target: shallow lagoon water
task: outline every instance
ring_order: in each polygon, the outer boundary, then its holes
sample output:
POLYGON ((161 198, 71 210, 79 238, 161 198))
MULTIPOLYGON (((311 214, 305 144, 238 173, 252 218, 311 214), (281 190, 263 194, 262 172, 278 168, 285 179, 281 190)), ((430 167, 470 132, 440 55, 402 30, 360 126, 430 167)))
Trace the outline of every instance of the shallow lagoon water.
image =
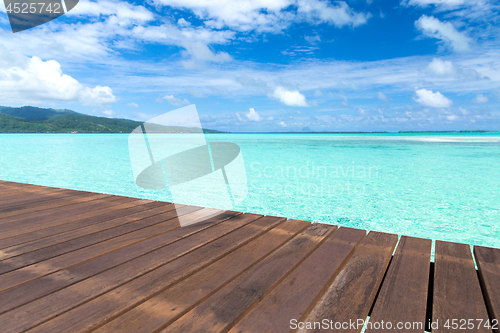
MULTIPOLYGON (((496 247, 500 246, 500 134, 451 134, 205 134, 208 142, 231 142, 239 145, 243 156, 248 184, 248 195, 234 210, 286 217, 427 238, 496 247)), ((0 179, 4 180, 166 201, 171 201, 170 191, 166 190, 145 190, 136 186, 129 157, 127 134, 0 134, 0 179)), ((202 199, 204 193, 193 193, 193 200, 202 199)))

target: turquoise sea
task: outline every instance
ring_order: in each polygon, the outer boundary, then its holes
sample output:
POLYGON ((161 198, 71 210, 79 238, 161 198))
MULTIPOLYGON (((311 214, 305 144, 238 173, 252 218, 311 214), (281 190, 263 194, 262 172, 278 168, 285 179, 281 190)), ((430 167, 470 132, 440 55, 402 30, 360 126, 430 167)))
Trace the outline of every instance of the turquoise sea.
MULTIPOLYGON (((208 142, 232 142, 240 146, 245 167, 249 194, 234 210, 280 216, 371 230, 495 247, 500 247, 500 134, 461 134, 206 134, 208 142)), ((167 201, 171 201, 170 192, 165 190, 143 190, 135 184, 129 156, 128 134, 0 134, 0 179, 11 181, 167 201)))

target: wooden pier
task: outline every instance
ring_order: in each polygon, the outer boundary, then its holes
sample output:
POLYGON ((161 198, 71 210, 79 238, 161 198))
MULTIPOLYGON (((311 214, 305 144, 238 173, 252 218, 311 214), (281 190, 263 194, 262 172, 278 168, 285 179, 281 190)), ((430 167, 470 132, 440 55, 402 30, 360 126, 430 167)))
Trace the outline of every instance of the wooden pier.
POLYGON ((397 235, 275 217, 190 206, 176 207, 170 203, 0 181, 0 332, 238 332, 360 332, 366 319, 371 318, 365 332, 491 332, 500 314, 500 249, 475 246, 472 254, 469 245, 439 241, 435 242, 435 263, 430 263, 432 240, 402 236, 399 240, 397 235), (197 222, 184 227, 179 226, 178 214, 186 221, 197 222))

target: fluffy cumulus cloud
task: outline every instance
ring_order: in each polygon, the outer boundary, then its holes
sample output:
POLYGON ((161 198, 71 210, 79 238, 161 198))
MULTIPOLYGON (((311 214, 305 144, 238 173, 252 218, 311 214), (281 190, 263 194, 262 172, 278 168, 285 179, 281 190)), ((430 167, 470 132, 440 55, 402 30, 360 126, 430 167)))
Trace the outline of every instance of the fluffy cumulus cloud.
POLYGON ((192 104, 186 99, 180 100, 182 99, 177 98, 173 95, 165 95, 165 96, 156 100, 156 101, 162 103, 160 102, 166 101, 170 103, 171 105, 176 106, 184 106, 192 104))
POLYGON ((448 60, 443 60, 438 58, 434 58, 429 64, 426 69, 427 72, 431 74, 439 77, 448 78, 457 78, 469 80, 490 79, 483 75, 473 68, 469 68, 460 66, 455 66, 452 61, 448 60))
POLYGON ((337 1, 333 3, 323 0, 203 0, 154 0, 154 4, 192 11, 197 16, 204 21, 205 25, 218 29, 226 27, 239 31, 254 31, 275 32, 283 30, 295 22, 306 21, 313 24, 326 23, 339 27, 348 26, 355 27, 366 23, 371 15, 356 12, 343 1, 337 1))
POLYGON ((415 101, 423 105, 428 107, 441 108, 447 108, 452 106, 453 102, 447 98, 439 92, 434 92, 431 90, 423 89, 419 89, 415 91, 416 97, 413 98, 415 101))
POLYGON ((455 74, 455 69, 452 62, 450 61, 444 61, 440 59, 436 58, 434 58, 428 66, 427 69, 432 73, 436 75, 440 75, 442 76, 455 74))
POLYGON ((271 96, 278 100, 284 104, 288 106, 307 107, 309 106, 306 100, 305 96, 298 91, 296 90, 290 91, 280 86, 275 89, 273 95, 271 96))
POLYGON ((193 27, 185 20, 180 25, 163 19, 159 25, 157 16, 143 6, 130 4, 124 1, 114 0, 95 1, 87 0, 82 0, 75 8, 67 14, 69 18, 81 20, 76 24, 60 24, 56 21, 43 25, 33 30, 28 34, 3 34, 2 43, 9 49, 15 49, 24 54, 35 54, 47 58, 66 57, 75 61, 89 60, 94 61, 104 61, 111 58, 115 59, 118 52, 125 50, 138 50, 145 44, 159 44, 179 47, 184 58, 190 61, 186 65, 193 66, 193 62, 201 63, 208 62, 225 62, 233 59, 225 52, 215 52, 211 49, 211 45, 226 44, 233 38, 235 32, 215 30, 208 26, 193 27))
POLYGON ((469 50, 472 43, 472 39, 457 30, 451 22, 443 22, 432 16, 422 15, 415 23, 416 28, 420 30, 425 35, 431 38, 435 38, 440 40, 447 46, 454 50, 460 52, 469 50))
POLYGON ((121 24, 128 24, 130 21, 143 22, 152 20, 155 16, 143 6, 136 6, 123 1, 118 1, 102 0, 95 2, 88 0, 80 0, 77 6, 66 15, 72 16, 89 16, 93 17, 108 16, 114 16, 121 21, 121 24))
POLYGON ((263 120, 263 118, 256 112, 254 108, 250 108, 248 113, 245 114, 248 119, 248 120, 252 121, 256 121, 257 122, 263 120))
POLYGON ((338 27, 349 26, 356 27, 365 24, 369 18, 370 14, 359 13, 352 10, 344 1, 339 1, 334 5, 327 1, 313 0, 297 0, 298 13, 305 16, 309 22, 320 23, 327 23, 338 27))
POLYGON ((20 54, 7 51, 4 47, 0 47, 0 98, 5 102, 29 104, 33 104, 49 102, 79 102, 86 105, 101 105, 115 102, 116 98, 113 94, 112 89, 107 86, 101 86, 89 87, 82 84, 72 77, 63 73, 61 66, 57 61, 51 60, 45 61, 36 56, 31 57, 27 57, 20 54))

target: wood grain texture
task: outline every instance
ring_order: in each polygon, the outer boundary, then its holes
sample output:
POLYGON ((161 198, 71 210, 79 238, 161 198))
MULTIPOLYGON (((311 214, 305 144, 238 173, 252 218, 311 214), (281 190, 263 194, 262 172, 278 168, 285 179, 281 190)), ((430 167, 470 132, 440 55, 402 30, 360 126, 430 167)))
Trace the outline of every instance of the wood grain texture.
POLYGON ((28 204, 27 206, 10 211, 0 213, 0 219, 8 218, 9 217, 13 217, 13 220, 16 220, 16 216, 22 215, 35 212, 40 212, 46 210, 65 206, 77 203, 110 197, 112 197, 111 195, 96 193, 85 193, 79 196, 74 196, 69 200, 59 200, 52 202, 43 204, 45 205, 30 207, 28 204))
MULTIPOLYGON (((371 231, 360 243, 349 260, 318 302, 307 316, 298 320, 305 322, 320 322, 325 319, 341 323, 357 322, 359 320, 365 320, 372 305, 390 260, 398 239, 397 235, 371 231)), ((363 325, 354 327, 345 327, 341 332, 360 332, 363 325)), ((321 329, 305 329, 298 332, 321 332, 321 329)))
POLYGON ((161 332, 220 332, 228 329, 268 293, 313 251, 337 228, 329 225, 313 224, 255 266, 217 292, 166 328, 161 332))
POLYGON ((24 220, 20 220, 3 224, 0 224, 0 238, 2 239, 28 232, 43 229, 55 225, 67 223, 89 217, 101 215, 110 212, 133 206, 140 199, 124 198, 115 199, 113 198, 109 198, 95 203, 91 202, 90 204, 71 211, 71 213, 65 212, 58 212, 53 214, 52 218, 38 219, 35 216, 24 220))
POLYGON ((474 246, 474 253, 479 272, 480 282, 481 282, 487 307, 491 321, 496 320, 497 326, 500 330, 500 249, 478 246, 474 246))
MULTIPOLYGON (((151 270, 168 261, 165 253, 174 254, 170 245, 197 232, 202 231, 220 222, 213 220, 211 222, 199 224, 189 228, 178 228, 167 234, 163 234, 81 263, 21 285, 0 294, 0 314, 43 297, 51 295, 40 302, 50 302, 54 299, 64 298, 70 300, 83 299, 90 299, 113 288, 113 283, 124 283, 151 270)), ((239 214, 232 212, 217 217, 223 221, 239 214)), ((62 311, 66 306, 70 306, 72 302, 64 302, 53 308, 62 311)))
POLYGON ((118 317, 114 320, 100 328, 95 332, 152 332, 164 328, 222 287, 271 253, 297 234, 309 226, 309 222, 294 220, 288 220, 269 231, 260 237, 243 246, 219 260, 145 302, 118 317))
POLYGON ((24 242, 23 244, 6 247, 0 250, 0 260, 2 260, 29 252, 38 250, 85 236, 93 234, 119 226, 137 221, 142 219, 171 211, 175 209, 174 204, 165 204, 158 202, 151 202, 124 209, 119 211, 101 215, 102 221, 75 229, 59 233, 39 239, 28 242, 24 242))
MULTIPOLYGON (((5 332, 176 332, 317 332, 321 329, 292 329, 291 320, 314 323, 327 319, 329 323, 364 322, 372 307, 371 322, 421 322, 426 313, 429 270, 430 241, 403 236, 393 258, 397 235, 352 229, 275 217, 175 204, 165 203, 126 197, 0 181, 0 331, 5 332), (183 216, 183 228, 179 222, 178 214, 183 216)), ((469 246, 437 241, 433 282, 433 320, 440 323, 432 332, 492 332, 487 327, 458 329, 445 329, 446 319, 473 320, 499 316, 500 280, 500 250, 476 246, 474 250, 479 271, 475 270, 469 246)), ((332 331, 360 332, 363 326, 349 325, 332 331)), ((380 330, 386 332, 422 332, 422 329, 380 330)), ((376 332, 368 326, 367 333, 376 332)))
POLYGON ((435 252, 435 267, 433 301, 433 321, 439 320, 439 327, 432 332, 463 332, 465 328, 469 332, 492 332, 483 326, 478 328, 476 320, 480 319, 484 321, 489 320, 488 315, 469 245, 440 241, 436 241, 435 252), (454 318, 459 326, 448 328, 444 326, 447 322, 451 325, 454 318), (468 320, 472 320, 475 325, 474 329, 467 329, 468 320))
POLYGON ((109 203, 115 200, 119 199, 119 197, 100 195, 88 195, 84 196, 73 197, 71 200, 58 200, 53 203, 41 206, 35 210, 29 207, 15 212, 11 216, 7 216, 0 218, 0 225, 17 221, 29 220, 29 219, 37 221, 45 220, 50 218, 54 219, 58 214, 63 217, 63 214, 71 214, 71 211, 83 207, 90 207, 93 205, 104 202, 108 202, 109 203))
POLYGON ((370 333, 386 332, 388 325, 391 325, 391 331, 398 332, 424 332, 426 325, 425 321, 426 315, 427 300, 432 242, 431 240, 425 239, 402 236, 389 268, 371 315, 370 321, 365 332, 370 333), (376 323, 381 323, 385 323, 385 329, 377 329, 376 323), (410 326, 402 326, 398 328, 399 323, 410 326))
POLYGON ((28 196, 25 193, 14 196, 5 199, 0 202, 0 213, 6 212, 18 209, 22 209, 28 205, 31 206, 40 206, 52 201, 68 199, 75 195, 78 196, 85 194, 77 191, 73 191, 62 189, 45 189, 45 190, 32 193, 28 196))
POLYGON ((173 218, 177 216, 174 205, 172 204, 165 209, 154 211, 147 217, 131 220, 135 223, 131 223, 130 219, 117 219, 109 221, 115 223, 107 223, 103 222, 96 225, 92 225, 86 228, 78 229, 73 233, 66 233, 22 245, 4 249, 0 251, 0 274, 6 273, 3 264, 8 263, 11 268, 17 267, 18 268, 62 254, 95 244, 138 230, 163 222, 165 218, 173 218), (170 215, 165 214, 170 213, 170 215))
MULTIPOLYGON (((246 243, 257 237, 267 230, 282 222, 283 218, 268 217, 262 218, 253 214, 243 214, 224 222, 190 235, 168 246, 153 252, 149 255, 130 261, 125 265, 96 276, 100 284, 93 283, 77 286, 69 293, 65 290, 61 293, 50 295, 50 299, 56 299, 65 300, 69 297, 74 300, 65 304, 74 304, 75 289, 80 297, 83 293, 86 299, 91 300, 77 308, 62 314, 48 322, 33 329, 33 332, 66 332, 68 326, 75 331, 85 331, 97 328, 168 287, 212 263, 246 243), (91 291, 97 291, 99 297, 92 296, 91 291), (130 276, 138 277, 130 281, 130 276)), ((185 233, 193 228, 197 229, 203 227, 200 223, 174 230, 185 233)), ((54 315, 53 309, 47 314, 54 315)), ((63 304, 57 304, 58 308, 63 304)), ((0 324, 2 319, 0 315, 0 324)))
MULTIPOLYGON (((46 275, 91 259, 152 237, 156 235, 165 233, 180 226, 177 218, 177 214, 181 215, 188 214, 193 211, 201 209, 201 207, 190 206, 186 206, 175 212, 168 212, 159 216, 155 216, 140 221, 145 223, 150 222, 155 223, 152 226, 98 243, 93 245, 77 249, 67 253, 58 255, 46 260, 40 261, 21 268, 17 267, 38 259, 36 253, 27 258, 23 257, 14 262, 9 259, 0 262, 0 268, 4 271, 9 271, 0 275, 0 291, 6 290, 19 285, 46 275)), ((51 256, 51 251, 47 254, 44 250, 41 257, 51 256)), ((58 253, 58 247, 54 250, 58 253)), ((78 243, 74 246, 78 247, 78 243)))
POLYGON ((341 228, 334 233, 323 243, 292 272, 281 283, 230 330, 230 332, 290 332, 290 321, 306 315, 329 285, 352 254, 357 244, 367 234, 364 230, 345 228, 341 228))
POLYGON ((138 207, 140 212, 143 208, 142 214, 146 213, 151 208, 158 207, 158 204, 163 205, 163 203, 156 202, 153 202, 142 205, 133 206, 129 208, 125 207, 122 209, 115 211, 111 211, 107 213, 96 216, 85 218, 71 222, 60 224, 58 224, 58 220, 53 226, 25 233, 0 240, 0 249, 1 249, 45 238, 64 233, 107 221, 111 219, 129 219, 130 214, 132 221, 135 217, 134 212, 136 212, 138 207))

